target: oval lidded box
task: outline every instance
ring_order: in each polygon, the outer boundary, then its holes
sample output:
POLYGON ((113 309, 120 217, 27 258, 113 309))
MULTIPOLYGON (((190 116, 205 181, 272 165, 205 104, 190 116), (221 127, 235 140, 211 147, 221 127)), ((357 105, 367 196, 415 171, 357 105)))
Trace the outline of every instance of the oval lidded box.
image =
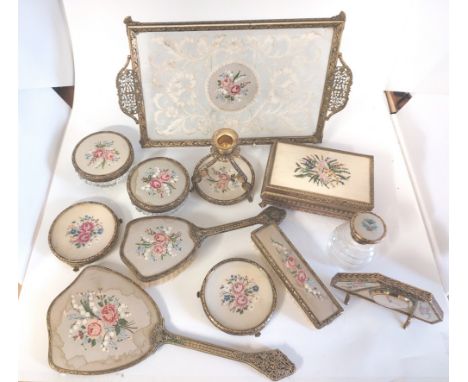
POLYGON ((154 157, 143 161, 136 165, 130 172, 127 181, 127 191, 131 201, 135 207, 145 213, 163 213, 174 209, 180 205, 186 198, 188 194, 190 186, 190 180, 187 170, 177 161, 173 159, 164 157, 154 157))
POLYGON ((111 131, 101 131, 89 135, 83 138, 75 147, 72 156, 72 163, 76 171, 80 177, 90 184, 105 187, 111 186, 117 183, 119 179, 128 171, 134 160, 134 154, 132 146, 130 142, 126 137, 119 133, 111 131))

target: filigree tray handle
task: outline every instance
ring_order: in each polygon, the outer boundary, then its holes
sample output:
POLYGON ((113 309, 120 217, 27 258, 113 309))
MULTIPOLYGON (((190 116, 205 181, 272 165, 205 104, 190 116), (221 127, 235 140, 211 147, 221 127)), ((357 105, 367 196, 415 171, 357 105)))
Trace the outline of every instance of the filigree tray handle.
POLYGON ((326 120, 330 120, 330 117, 342 110, 346 105, 348 101, 352 83, 353 81, 352 72, 348 65, 344 61, 340 52, 338 55, 338 61, 339 65, 336 66, 334 76, 331 92, 329 100, 327 113, 326 120))
POLYGON ((118 73, 116 80, 116 84, 118 95, 119 101, 119 105, 124 114, 129 116, 138 124, 139 122, 137 117, 138 113, 137 101, 136 96, 136 89, 138 89, 138 79, 135 73, 132 69, 128 68, 130 62, 131 56, 129 55, 125 64, 122 68, 118 73))

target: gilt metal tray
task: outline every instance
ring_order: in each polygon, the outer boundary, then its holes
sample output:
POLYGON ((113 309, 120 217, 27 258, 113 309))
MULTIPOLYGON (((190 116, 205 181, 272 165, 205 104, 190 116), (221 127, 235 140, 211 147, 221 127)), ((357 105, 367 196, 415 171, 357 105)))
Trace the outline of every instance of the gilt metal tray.
POLYGON ((280 138, 295 142, 321 143, 325 121, 346 106, 352 82, 352 73, 339 52, 339 46, 345 23, 345 13, 341 13, 335 17, 315 19, 264 20, 170 23, 137 22, 128 17, 124 20, 129 42, 130 54, 125 65, 118 73, 116 83, 121 110, 139 124, 142 147, 209 145, 213 132, 222 127, 233 128, 239 135, 241 144, 269 144, 280 138))

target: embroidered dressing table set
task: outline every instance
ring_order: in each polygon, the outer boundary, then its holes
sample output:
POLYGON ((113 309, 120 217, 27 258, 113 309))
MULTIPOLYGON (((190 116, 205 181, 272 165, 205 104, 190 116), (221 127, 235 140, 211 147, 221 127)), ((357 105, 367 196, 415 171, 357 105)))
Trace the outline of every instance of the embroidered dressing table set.
MULTIPOLYGON (((227 334, 261 336, 277 309, 278 287, 286 288, 317 330, 330 324, 345 311, 330 289, 280 228, 288 209, 341 218, 344 222, 331 233, 326 258, 339 269, 357 270, 372 260, 387 232, 385 220, 374 212, 374 156, 320 147, 326 121, 346 106, 352 83, 352 74, 338 50, 345 22, 344 12, 332 18, 312 19, 179 23, 144 23, 125 18, 130 52, 126 64, 117 75, 116 84, 120 109, 139 125, 141 149, 166 148, 165 153, 191 146, 211 146, 198 161, 191 175, 180 161, 158 154, 134 165, 134 147, 123 134, 109 130, 96 132, 81 139, 73 150, 71 162, 78 175, 92 187, 126 187, 129 204, 145 216, 125 222, 105 203, 90 201, 76 203, 64 209, 51 224, 48 240, 52 253, 76 271, 83 267, 75 281, 55 298, 47 313, 50 366, 60 372, 87 375, 113 372, 135 365, 166 343, 182 346, 245 363, 275 381, 295 373, 296 366, 281 350, 273 349, 257 352, 245 352, 174 334, 166 329, 162 315, 154 300, 142 287, 167 282, 190 266, 203 252, 202 245, 207 237, 259 224, 251 233, 251 240, 269 264, 267 268, 248 258, 235 257, 218 262, 204 275, 200 275, 200 290, 193 293, 210 323, 227 334), (201 227, 174 214, 192 192, 201 197, 200 203, 211 203, 231 208, 238 203, 252 203, 257 177, 249 158, 242 156, 242 144, 267 144, 271 146, 261 189, 261 212, 245 219, 211 227, 201 227), (110 268, 90 264, 107 255, 117 244, 121 236, 120 257, 139 283, 110 268), (270 275, 272 271, 283 283, 277 286, 270 275)), ((406 315, 405 329, 413 318, 432 324, 443 321, 443 312, 431 293, 377 273, 337 273, 330 285, 346 293, 344 304, 348 304, 351 294, 406 315)))

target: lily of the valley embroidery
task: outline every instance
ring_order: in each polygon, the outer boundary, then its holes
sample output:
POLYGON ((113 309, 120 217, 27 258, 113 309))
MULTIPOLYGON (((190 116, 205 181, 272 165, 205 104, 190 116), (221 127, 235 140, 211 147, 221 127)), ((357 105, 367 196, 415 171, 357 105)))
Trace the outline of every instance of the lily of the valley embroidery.
POLYGON ((328 188, 346 184, 344 183, 349 180, 351 176, 350 170, 342 163, 335 159, 321 155, 313 154, 302 158, 299 162, 296 162, 296 168, 294 171, 294 176, 300 178, 308 178, 308 181, 320 186, 328 188))
POLYGON ((102 351, 117 350, 120 343, 131 339, 131 334, 137 329, 129 319, 131 314, 128 310, 128 306, 121 302, 119 298, 113 295, 107 294, 100 291, 88 291, 71 296, 71 301, 72 309, 66 313, 66 317, 71 323, 69 331, 69 337, 73 340, 81 345, 84 350, 99 346, 102 351))

